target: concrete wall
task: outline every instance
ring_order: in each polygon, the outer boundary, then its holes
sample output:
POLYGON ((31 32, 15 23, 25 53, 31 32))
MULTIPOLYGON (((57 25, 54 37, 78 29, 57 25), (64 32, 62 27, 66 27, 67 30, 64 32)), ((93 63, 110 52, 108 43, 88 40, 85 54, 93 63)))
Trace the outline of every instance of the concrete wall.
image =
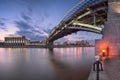
POLYGON ((107 53, 109 52, 109 56, 118 55, 120 55, 120 0, 108 0, 108 17, 106 22, 105 23, 105 27, 103 31, 103 39, 99 40, 96 40, 96 54, 100 53, 102 50, 103 49, 105 49, 107 53), (109 51, 106 50, 108 50, 108 49, 109 47, 109 51))

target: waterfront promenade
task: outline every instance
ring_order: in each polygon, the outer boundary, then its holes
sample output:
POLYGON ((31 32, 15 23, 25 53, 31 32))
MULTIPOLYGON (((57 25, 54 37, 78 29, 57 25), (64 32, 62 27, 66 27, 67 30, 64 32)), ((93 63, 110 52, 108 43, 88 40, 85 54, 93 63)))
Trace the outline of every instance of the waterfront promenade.
MULTIPOLYGON (((118 57, 111 57, 107 59, 103 59, 103 65, 104 71, 100 71, 99 76, 100 76, 99 80, 120 80, 120 66, 119 68, 120 64, 120 56, 118 57)), ((89 80, 96 80, 96 73, 95 70, 94 72, 92 68, 88 79, 89 80)))

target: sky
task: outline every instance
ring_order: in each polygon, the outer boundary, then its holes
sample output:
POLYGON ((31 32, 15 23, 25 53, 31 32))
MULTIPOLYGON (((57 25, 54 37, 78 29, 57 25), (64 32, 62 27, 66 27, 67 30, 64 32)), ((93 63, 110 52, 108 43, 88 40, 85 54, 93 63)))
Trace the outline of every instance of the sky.
MULTIPOLYGON (((49 34, 54 27, 59 23, 61 19, 67 12, 70 9, 80 1, 81 0, 0 0, 0 40, 4 40, 4 37, 9 36, 25 36, 31 39, 32 40, 43 40, 49 36, 49 34)), ((80 31, 76 33, 74 33, 71 35, 66 36, 61 39, 57 40, 67 40, 74 41, 85 40, 98 39, 102 37, 103 36, 98 34, 87 32, 80 31)))

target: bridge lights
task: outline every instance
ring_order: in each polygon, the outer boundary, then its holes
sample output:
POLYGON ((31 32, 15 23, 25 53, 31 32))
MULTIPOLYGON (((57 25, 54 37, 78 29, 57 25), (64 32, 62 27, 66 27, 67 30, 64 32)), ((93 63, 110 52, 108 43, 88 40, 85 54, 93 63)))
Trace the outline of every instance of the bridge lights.
POLYGON ((90 11, 90 8, 85 9, 89 11, 90 11))

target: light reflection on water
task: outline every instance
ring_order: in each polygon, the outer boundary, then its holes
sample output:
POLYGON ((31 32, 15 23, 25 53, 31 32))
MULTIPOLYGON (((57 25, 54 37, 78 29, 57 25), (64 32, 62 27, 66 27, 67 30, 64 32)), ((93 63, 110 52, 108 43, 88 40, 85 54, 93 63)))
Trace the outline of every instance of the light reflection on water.
POLYGON ((72 48, 59 48, 49 49, 31 48, 0 48, 0 80, 87 80, 87 78, 89 74, 90 68, 91 70, 91 65, 93 61, 94 53, 94 48, 87 48, 76 47, 72 48))

